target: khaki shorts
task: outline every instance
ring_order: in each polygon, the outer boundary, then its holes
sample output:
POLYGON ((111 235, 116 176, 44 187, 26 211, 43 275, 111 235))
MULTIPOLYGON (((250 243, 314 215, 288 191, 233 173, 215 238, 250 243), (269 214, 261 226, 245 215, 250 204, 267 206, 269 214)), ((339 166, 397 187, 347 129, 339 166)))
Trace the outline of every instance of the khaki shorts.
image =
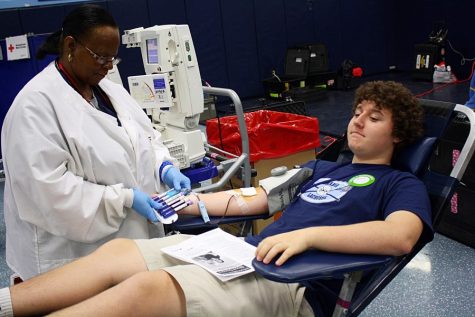
POLYGON ((203 269, 198 266, 175 259, 161 252, 161 248, 178 243, 190 237, 190 236, 180 234, 162 238, 147 240, 135 240, 138 247, 144 258, 149 270, 163 269, 175 278, 182 288, 186 298, 187 316, 224 316, 228 317, 235 316, 281 316, 285 317, 296 316, 314 316, 312 309, 304 297, 304 287, 298 284, 284 284, 270 281, 254 273, 248 274, 230 281, 222 282, 203 269))

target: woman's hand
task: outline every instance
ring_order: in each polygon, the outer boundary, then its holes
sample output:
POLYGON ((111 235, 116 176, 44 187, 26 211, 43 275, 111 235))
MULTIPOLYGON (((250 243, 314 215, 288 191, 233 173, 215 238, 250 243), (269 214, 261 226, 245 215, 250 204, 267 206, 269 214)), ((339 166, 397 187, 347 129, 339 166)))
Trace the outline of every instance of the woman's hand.
POLYGON ((292 256, 304 252, 309 248, 309 244, 306 240, 310 237, 306 233, 306 229, 301 229, 269 237, 260 242, 256 250, 256 259, 265 263, 266 264, 270 263, 279 253, 280 255, 274 263, 278 266, 283 264, 292 256))
POLYGON ((182 175, 181 171, 177 168, 173 166, 166 170, 163 176, 163 181, 169 188, 173 188, 178 191, 182 190, 183 189, 191 189, 191 182, 189 178, 183 174, 182 175))
POLYGON ((156 215, 153 209, 159 210, 165 207, 162 204, 153 200, 149 195, 141 191, 137 188, 133 188, 133 201, 132 208, 138 213, 153 223, 160 222, 156 215))

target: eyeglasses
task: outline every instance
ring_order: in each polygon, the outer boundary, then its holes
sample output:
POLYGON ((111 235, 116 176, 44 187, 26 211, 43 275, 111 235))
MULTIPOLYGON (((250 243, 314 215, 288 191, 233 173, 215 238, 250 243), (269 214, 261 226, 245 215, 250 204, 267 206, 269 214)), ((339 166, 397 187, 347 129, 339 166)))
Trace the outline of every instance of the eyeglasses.
POLYGON ((107 57, 97 54, 90 49, 86 46, 76 39, 75 40, 76 42, 82 46, 89 52, 96 62, 102 66, 108 63, 112 63, 113 66, 118 64, 121 62, 121 58, 116 56, 114 57, 107 57))

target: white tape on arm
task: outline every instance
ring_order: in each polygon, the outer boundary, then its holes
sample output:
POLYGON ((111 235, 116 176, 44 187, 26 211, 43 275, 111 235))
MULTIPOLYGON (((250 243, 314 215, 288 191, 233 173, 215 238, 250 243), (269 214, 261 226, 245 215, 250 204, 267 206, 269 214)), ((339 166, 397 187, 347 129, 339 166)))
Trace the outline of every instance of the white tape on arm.
POLYGON ((247 214, 249 211, 249 207, 247 203, 242 197, 240 193, 234 190, 229 190, 225 192, 231 196, 233 196, 239 208, 239 209, 243 215, 247 214))

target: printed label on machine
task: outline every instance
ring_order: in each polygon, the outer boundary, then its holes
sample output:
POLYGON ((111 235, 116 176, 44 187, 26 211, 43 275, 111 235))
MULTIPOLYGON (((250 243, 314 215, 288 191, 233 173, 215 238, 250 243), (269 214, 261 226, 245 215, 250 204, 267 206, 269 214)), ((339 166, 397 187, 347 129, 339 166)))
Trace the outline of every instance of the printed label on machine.
POLYGON ((171 106, 170 101, 171 101, 170 94, 167 83, 168 79, 167 74, 151 74, 153 75, 132 76, 128 78, 131 96, 137 101, 142 108, 147 109, 170 107, 171 106))

